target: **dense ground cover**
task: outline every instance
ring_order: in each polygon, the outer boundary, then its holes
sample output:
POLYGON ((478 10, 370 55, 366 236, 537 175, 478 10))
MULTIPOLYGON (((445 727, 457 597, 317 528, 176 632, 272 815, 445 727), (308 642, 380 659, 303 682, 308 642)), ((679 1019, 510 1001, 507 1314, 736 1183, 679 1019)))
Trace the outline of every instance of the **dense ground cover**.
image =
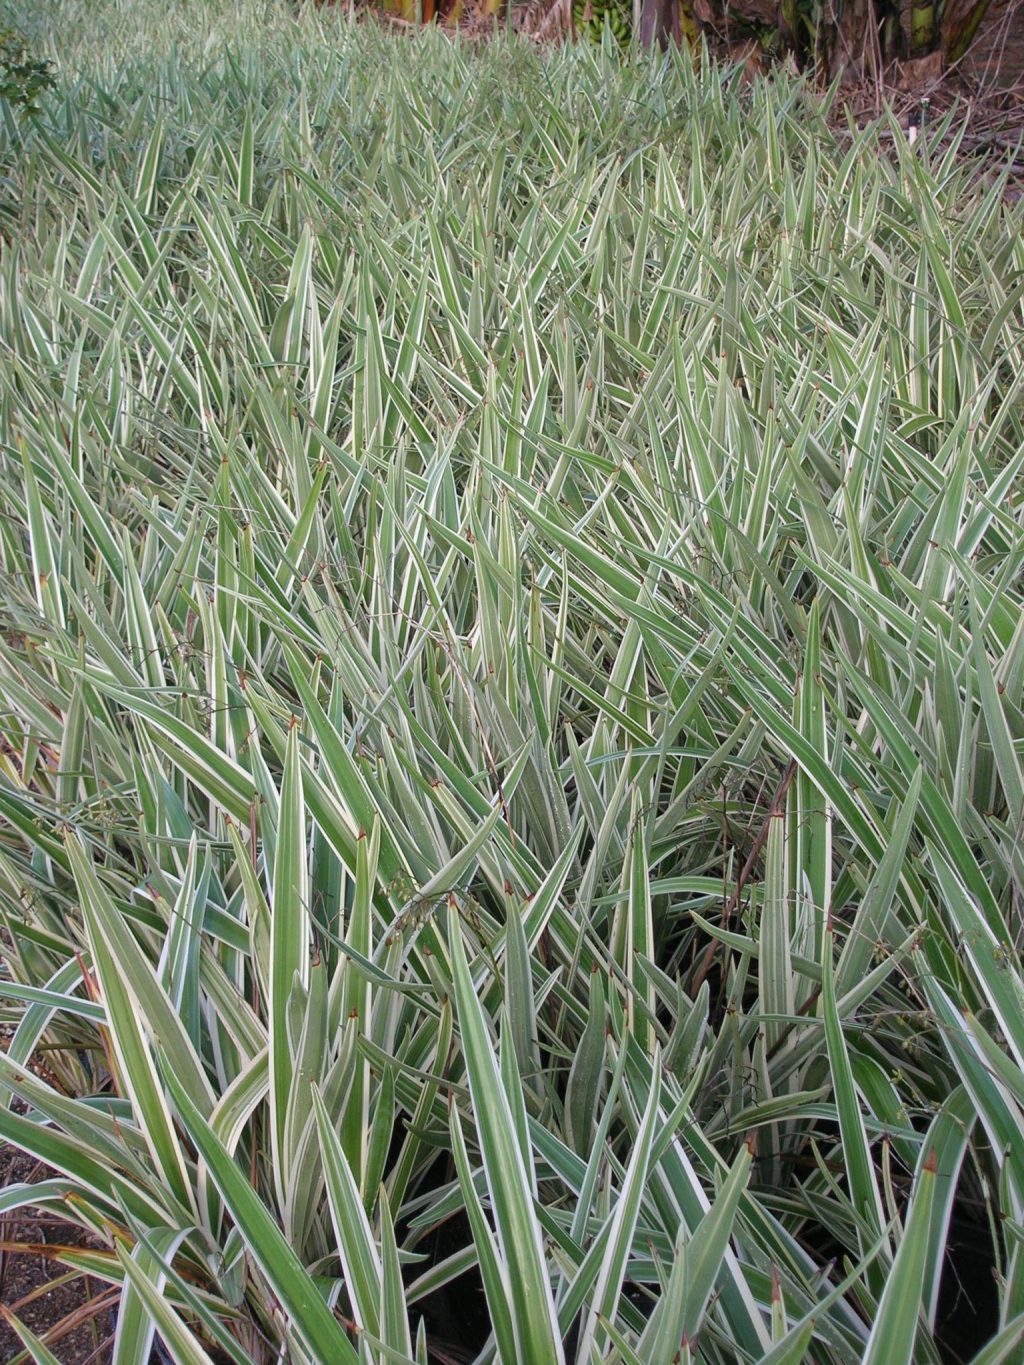
POLYGON ((835 136, 820 100, 786 78, 744 89, 724 71, 500 43, 473 54, 433 35, 412 42, 271 4, 148 5, 63 3, 20 17, 62 78, 36 123, 4 115, 0 279, 0 891, 3 1017, 16 1031, 0 1067, 0 1137, 47 1162, 50 1179, 0 1193, 2 1214, 28 1203, 76 1220, 97 1239, 67 1263, 123 1290, 114 1358, 144 1362, 156 1331, 174 1362, 479 1359, 511 1361, 1013 1361, 1024 1338, 1024 987, 1021 969, 1024 694, 1021 503, 1024 252, 1020 212, 947 150, 908 149, 894 126, 835 136))

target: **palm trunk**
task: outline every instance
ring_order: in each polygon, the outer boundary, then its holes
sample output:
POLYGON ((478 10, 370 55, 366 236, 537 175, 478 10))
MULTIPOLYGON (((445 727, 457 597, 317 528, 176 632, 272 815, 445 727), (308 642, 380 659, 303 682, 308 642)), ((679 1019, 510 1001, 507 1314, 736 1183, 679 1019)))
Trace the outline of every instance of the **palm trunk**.
POLYGON ((951 3, 943 14, 941 28, 941 42, 947 65, 956 62, 964 56, 974 39, 981 23, 990 7, 991 0, 961 0, 961 3, 951 3))
POLYGON ((912 56, 924 55, 932 50, 935 38, 935 7, 931 0, 914 0, 911 11, 911 37, 910 50, 912 56))
POLYGON ((695 50, 699 40, 699 30, 689 0, 641 0, 639 37, 643 47, 651 48, 656 45, 664 49, 670 43, 680 44, 684 42, 695 50))
POLYGON ((799 61, 800 55, 798 49, 800 34, 798 0, 780 0, 777 10, 777 18, 776 23, 779 36, 779 43, 780 51, 784 54, 793 53, 799 61))

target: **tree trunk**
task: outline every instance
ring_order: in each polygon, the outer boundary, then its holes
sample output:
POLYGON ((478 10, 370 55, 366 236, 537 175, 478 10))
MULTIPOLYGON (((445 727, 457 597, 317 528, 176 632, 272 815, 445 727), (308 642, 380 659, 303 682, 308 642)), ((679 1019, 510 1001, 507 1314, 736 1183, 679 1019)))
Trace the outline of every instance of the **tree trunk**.
POLYGON ((874 73, 880 49, 878 5, 873 0, 849 0, 841 5, 829 6, 833 22, 827 25, 822 24, 819 31, 822 35, 818 55, 822 76, 827 81, 844 72, 858 81, 874 73))
POLYGON ((967 51, 975 37, 981 23, 990 7, 990 0, 960 0, 960 3, 950 3, 942 14, 941 29, 941 43, 947 65, 960 60, 967 51))
POLYGON ((911 33, 910 50, 911 56, 918 56, 932 52, 935 36, 935 7, 931 0, 913 0, 911 11, 911 33))
POLYGON ((696 48, 699 38, 697 25, 691 6, 691 0, 641 0, 639 37, 642 46, 649 49, 656 45, 664 50, 670 43, 680 44, 684 41, 692 48, 696 48))
POLYGON ((779 37, 779 49, 784 54, 792 53, 799 60, 800 56, 799 47, 801 38, 798 0, 780 0, 777 9, 776 25, 779 37))

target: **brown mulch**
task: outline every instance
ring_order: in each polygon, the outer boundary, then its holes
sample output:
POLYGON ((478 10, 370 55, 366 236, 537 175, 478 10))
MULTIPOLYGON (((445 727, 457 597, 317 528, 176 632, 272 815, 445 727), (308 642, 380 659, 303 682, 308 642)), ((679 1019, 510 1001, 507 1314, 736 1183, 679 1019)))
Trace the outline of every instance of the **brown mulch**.
POLYGON ((906 135, 909 121, 916 116, 926 126, 928 153, 933 163, 955 144, 959 163, 975 168, 979 185, 993 185, 1008 171, 1003 199, 1012 205, 1024 198, 1024 82, 1001 90, 976 91, 954 73, 917 88, 906 89, 906 84, 898 81, 878 89, 852 86, 844 99, 835 106, 831 123, 838 139, 850 138, 852 125, 862 127, 878 119, 887 106, 901 126, 897 129, 881 128, 878 135, 881 145, 894 145, 906 135), (941 127, 948 115, 950 119, 948 130, 941 127))
MULTIPOLYGON (((44 1342, 63 1365, 106 1365, 110 1358, 118 1293, 107 1284, 79 1274, 67 1279, 70 1270, 46 1251, 46 1247, 90 1245, 88 1237, 79 1226, 56 1217, 50 1212, 24 1208, 0 1220, 0 1302, 44 1342)), ((54 1173, 16 1148, 1 1146, 0 1151, 0 1186, 50 1178, 54 1173)), ((19 1337, 5 1320, 0 1319, 0 1361, 10 1361, 23 1349, 19 1337)))
MULTIPOLYGON (((55 1258, 57 1248, 96 1246, 81 1227, 46 1210, 23 1207, 0 1219, 0 1362, 9 1362, 24 1350, 21 1341, 5 1317, 8 1311, 40 1338, 63 1365, 107 1365, 110 1359, 119 1291, 107 1283, 76 1273, 55 1258)), ((56 1174, 33 1157, 12 1146, 0 1143, 0 1188, 52 1178, 56 1174)), ((31 1061, 31 1069, 52 1084, 60 1084, 40 1054, 31 1061)), ((0 1048, 7 1050, 11 1029, 0 1027, 0 1048)), ((14 1111, 24 1112, 24 1106, 15 1099, 14 1111)))

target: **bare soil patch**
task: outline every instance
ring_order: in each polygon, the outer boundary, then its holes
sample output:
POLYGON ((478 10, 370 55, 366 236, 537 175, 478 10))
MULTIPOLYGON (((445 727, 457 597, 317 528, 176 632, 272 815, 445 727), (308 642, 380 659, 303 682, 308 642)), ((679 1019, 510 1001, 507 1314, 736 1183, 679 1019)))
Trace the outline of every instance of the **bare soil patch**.
MULTIPOLYGON (((106 1284, 74 1272, 55 1259, 60 1247, 89 1246, 89 1239, 76 1224, 27 1207, 0 1221, 0 1303, 47 1344, 63 1365, 103 1365, 110 1360, 117 1292, 106 1284)), ((3 1187, 52 1177, 53 1172, 16 1148, 0 1146, 0 1183, 3 1187)), ((6 1320, 0 1320, 0 1361, 11 1361, 22 1349, 20 1339, 6 1320)))

